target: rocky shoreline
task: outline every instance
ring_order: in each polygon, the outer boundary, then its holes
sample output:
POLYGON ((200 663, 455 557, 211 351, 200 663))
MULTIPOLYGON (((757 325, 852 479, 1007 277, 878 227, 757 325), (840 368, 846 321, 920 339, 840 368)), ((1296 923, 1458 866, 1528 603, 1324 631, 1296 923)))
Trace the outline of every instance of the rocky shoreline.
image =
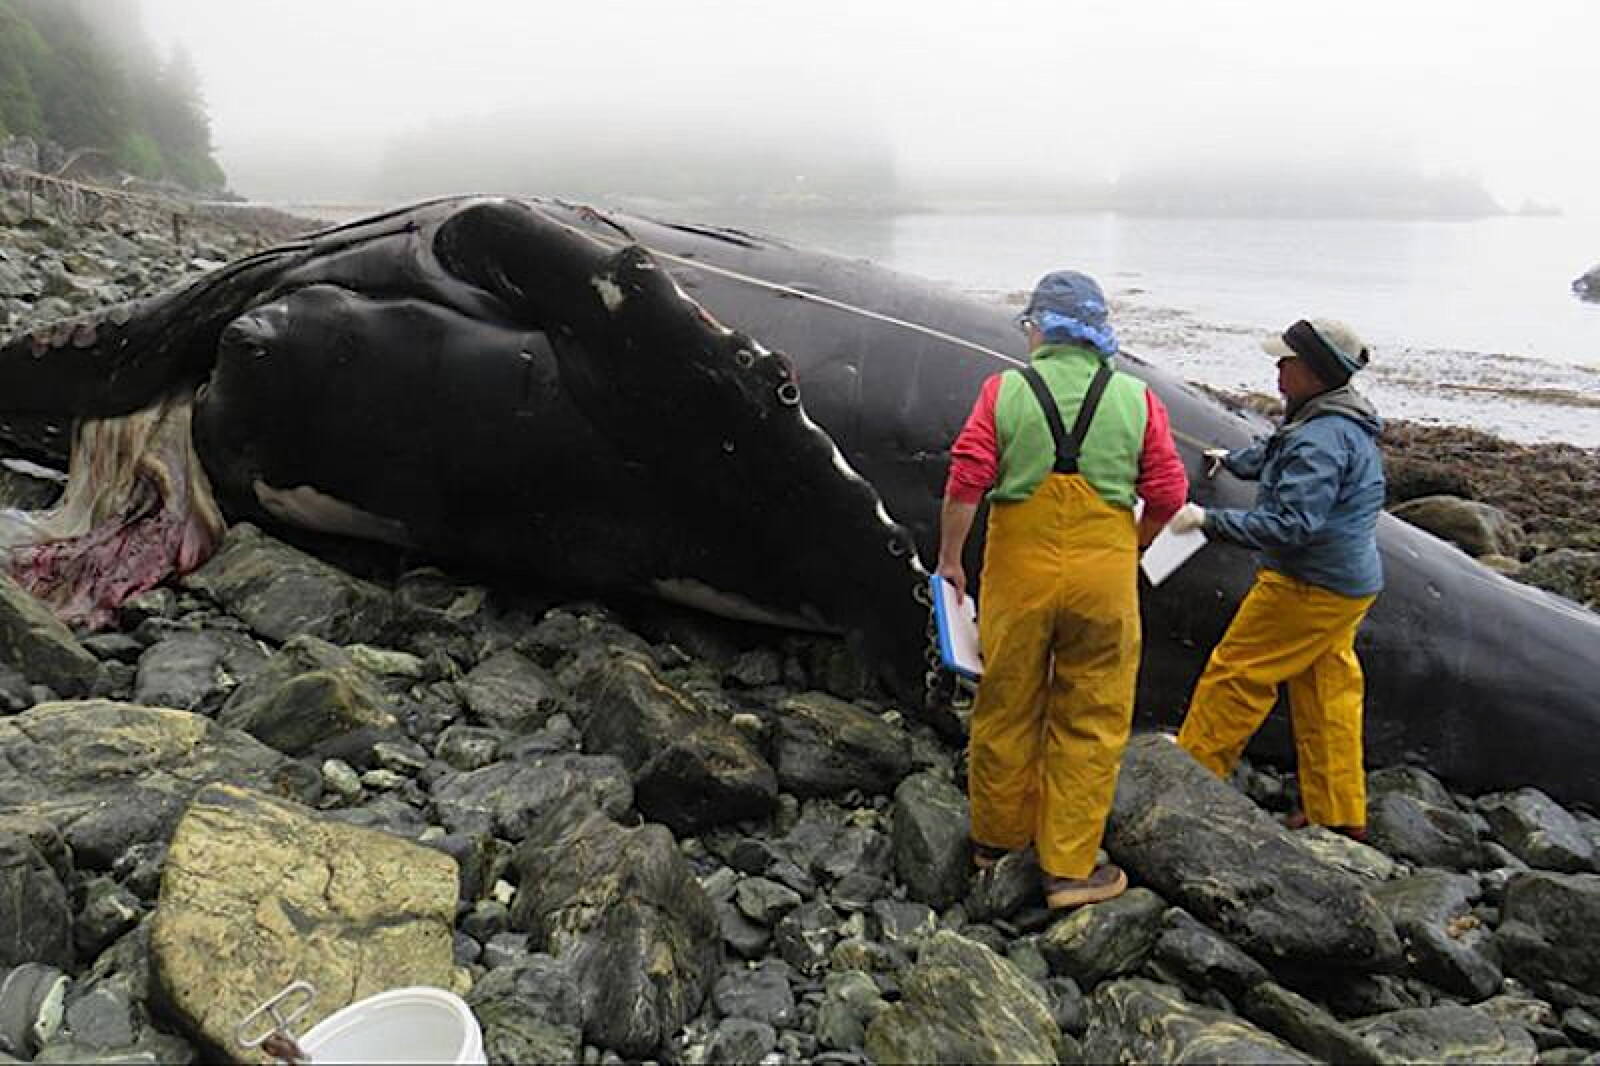
MULTIPOLYGON (((201 570, 129 603, 109 632, 73 634, 0 579, 0 1062, 260 1060, 233 1043, 236 1022, 296 978, 316 986, 313 1018, 387 986, 427 983, 463 993, 481 1024, 490 1061, 815 1062, 1115 1061, 1600 1062, 1600 818, 1560 806, 1536 789, 1467 797, 1415 766, 1373 770, 1369 845, 1280 823, 1295 801, 1293 776, 1251 763, 1218 783, 1158 735, 1131 745, 1105 847, 1135 885, 1123 898, 1061 917, 1043 910, 1030 855, 1013 855, 979 878, 970 870, 960 747, 881 695, 839 642, 735 625, 646 603, 592 604, 475 583, 386 553, 309 551, 241 523, 201 570)), ((1391 473, 1407 499, 1447 496, 1494 508, 1519 530, 1477 509, 1498 566, 1530 568, 1560 551, 1594 554, 1600 454, 1505 445, 1481 434, 1391 426, 1391 473)), ((164 222, 15 224, 16 199, 0 199, 0 279, 9 334, 23 322, 145 293, 278 238, 199 222, 176 242, 164 222)), ((41 506, 60 486, 16 471, 0 471, 2 501, 41 506)))

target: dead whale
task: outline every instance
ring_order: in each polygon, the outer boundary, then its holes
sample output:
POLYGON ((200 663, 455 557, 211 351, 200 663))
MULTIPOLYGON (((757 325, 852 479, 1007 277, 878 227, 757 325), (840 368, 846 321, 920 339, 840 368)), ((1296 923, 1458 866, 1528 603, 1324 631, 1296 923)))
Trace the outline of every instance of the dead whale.
MULTIPOLYGON (((183 290, 9 339, 0 350, 0 438, 27 457, 62 462, 72 426, 116 424, 141 411, 148 442, 190 441, 222 514, 388 541, 508 574, 595 589, 642 589, 726 615, 845 632, 908 700, 922 692, 927 670, 922 562, 932 554, 948 447, 984 377, 1024 357, 1005 310, 873 265, 734 230, 669 224, 548 201, 460 198, 425 203, 331 229, 225 266, 183 290)), ((1390 583, 1359 639, 1369 684, 1368 757, 1378 766, 1412 759, 1466 789, 1537 784, 1563 799, 1600 803, 1600 708, 1588 670, 1600 651, 1600 619, 1572 604, 1497 576, 1437 539, 1387 517, 1379 532, 1390 583)), ((104 506, 98 487, 81 490, 76 553, 11 534, 13 560, 43 566, 57 591, 112 572, 111 591, 193 563, 216 534, 205 489, 166 491, 183 479, 163 476, 161 502, 104 506), (102 545, 164 543, 140 556, 136 575, 102 545)), ((1142 721, 1170 725, 1252 577, 1250 553, 1216 544, 1143 601, 1147 650, 1139 684, 1142 721)), ((1200 448, 1238 445, 1267 427, 1129 355, 1122 365, 1149 382, 1168 405, 1201 504, 1242 505, 1252 486, 1198 478, 1200 448)), ((1258 742, 1287 753, 1286 723, 1258 742)))

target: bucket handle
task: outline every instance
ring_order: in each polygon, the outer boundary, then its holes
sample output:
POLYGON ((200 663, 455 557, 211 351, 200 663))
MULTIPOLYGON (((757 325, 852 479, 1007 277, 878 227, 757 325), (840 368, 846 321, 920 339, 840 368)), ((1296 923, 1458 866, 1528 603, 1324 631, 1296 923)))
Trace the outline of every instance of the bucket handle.
POLYGON ((310 1009, 316 997, 316 987, 304 980, 296 980, 262 1003, 237 1023, 234 1034, 237 1044, 246 1049, 261 1048, 280 1063, 310 1063, 310 1058, 299 1046, 289 1027, 310 1009))

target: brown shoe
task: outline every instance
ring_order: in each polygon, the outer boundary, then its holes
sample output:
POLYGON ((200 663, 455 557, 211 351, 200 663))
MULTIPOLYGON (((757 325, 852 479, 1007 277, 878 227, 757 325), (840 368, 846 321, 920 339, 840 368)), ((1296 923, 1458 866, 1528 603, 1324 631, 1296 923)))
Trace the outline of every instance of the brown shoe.
POLYGON ((980 871, 991 869, 1010 852, 1006 849, 973 842, 972 847, 972 857, 974 866, 980 871))
POLYGON ((1119 896, 1126 890, 1128 883, 1126 875, 1118 866, 1106 864, 1096 867, 1087 878, 1077 879, 1046 876, 1044 880, 1044 890, 1048 908, 1054 910, 1105 901, 1119 896))
MULTIPOLYGON (((1367 832, 1365 826, 1325 826, 1329 831, 1341 834, 1352 840, 1365 843, 1367 836, 1367 832)), ((1306 814, 1301 810, 1297 809, 1285 817, 1284 822, 1285 827, 1291 830, 1298 830, 1306 828, 1312 824, 1306 814)))

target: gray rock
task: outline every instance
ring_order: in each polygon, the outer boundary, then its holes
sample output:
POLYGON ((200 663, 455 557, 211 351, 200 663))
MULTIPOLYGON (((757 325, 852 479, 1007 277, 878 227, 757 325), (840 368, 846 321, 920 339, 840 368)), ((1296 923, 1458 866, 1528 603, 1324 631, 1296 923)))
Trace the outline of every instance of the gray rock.
POLYGON ((33 1060, 35 1064, 72 1064, 76 1066, 184 1066, 199 1060, 195 1050, 188 1042, 169 1034, 147 1029, 134 1044, 122 1047, 105 1049, 70 1039, 60 1040, 45 1047, 33 1060))
POLYGON ((564 965, 546 954, 528 956, 515 964, 491 971, 474 985, 467 999, 482 1029, 486 1057, 492 1062, 578 1062, 582 1044, 583 1009, 581 992, 564 965))
POLYGON ((804 975, 815 975, 827 966, 830 954, 839 937, 840 918, 830 905, 820 901, 803 904, 787 914, 778 924, 773 934, 775 944, 782 958, 794 969, 804 975))
POLYGON ((772 939, 772 932, 765 927, 749 920, 730 902, 720 901, 715 904, 720 936, 737 957, 749 960, 760 959, 766 955, 768 946, 772 939))
POLYGON ((436 756, 458 771, 467 772, 480 769, 493 763, 499 756, 502 735, 499 731, 464 725, 451 725, 440 735, 435 751, 436 756))
POLYGON ((613 756, 594 756, 566 753, 537 756, 518 762, 501 762, 467 773, 444 775, 431 790, 440 821, 454 833, 489 833, 514 841, 522 840, 554 809, 576 793, 589 797, 605 814, 621 818, 633 805, 632 787, 623 765, 613 756))
POLYGON ((1452 496, 1431 496, 1416 498, 1396 505, 1389 510, 1397 517, 1453 544, 1471 556, 1497 555, 1517 557, 1524 539, 1523 531, 1515 519, 1500 509, 1488 504, 1452 496))
POLYGON ((722 1015, 755 1020, 779 1028, 792 1028, 796 1021, 796 1005, 790 985, 790 968, 780 960, 769 960, 757 966, 737 969, 726 974, 716 982, 713 993, 714 1005, 722 1015))
POLYGON ((924 904, 890 900, 880 900, 873 903, 870 909, 871 925, 878 940, 886 944, 915 947, 933 935, 939 928, 936 913, 924 904))
POLYGON ((1534 788, 1525 788, 1517 791, 1482 797, 1477 805, 1488 821, 1497 840, 1532 867, 1570 873, 1593 872, 1597 867, 1594 847, 1578 821, 1543 793, 1534 788))
POLYGON ((180 580, 183 587, 204 593, 263 636, 280 644, 297 635, 313 636, 337 645, 364 643, 381 645, 397 614, 393 596, 377 586, 355 578, 265 534, 248 522, 231 526, 218 552, 205 564, 180 580))
POLYGON ((88 694, 99 671, 99 662, 46 607, 5 574, 0 574, 0 663, 15 670, 32 682, 44 684, 59 694, 74 696, 88 694))
POLYGON ((648 817, 663 822, 680 835, 697 833, 713 826, 769 816, 776 804, 778 778, 750 741, 730 724, 660 676, 644 655, 621 652, 594 663, 578 686, 579 701, 587 708, 582 724, 586 750, 616 753, 633 773, 637 804, 648 817))
POLYGON ((1505 1025, 1479 1012, 1457 1005, 1443 1005, 1429 1008, 1402 1010, 1350 1023, 1350 1029, 1378 1049, 1380 1054, 1391 1060, 1450 1064, 1485 1063, 1531 1064, 1537 1060, 1537 1050, 1533 1040, 1520 1026, 1505 1025))
POLYGON ((43 963, 25 963, 10 970, 0 969, 0 1055, 10 1055, 22 1060, 30 1059, 42 1047, 55 1037, 64 1019, 64 1000, 71 980, 57 968, 43 963))
POLYGON ((1572 1041, 1562 1030, 1561 1018, 1553 1006, 1543 1001, 1525 996, 1507 994, 1497 996, 1475 1005, 1478 1012, 1494 1019, 1504 1026, 1520 1026, 1531 1036, 1540 1050, 1570 1046, 1572 1041))
POLYGON ((1250 1063, 1312 1063, 1316 1061, 1270 1034, 1224 1012, 1187 1003, 1175 989, 1141 978, 1126 978, 1102 984, 1088 1000, 1088 1024, 1083 1039, 1083 1056, 1087 1062, 1250 1063))
POLYGON ((863 709, 815 691, 781 700, 775 760, 779 782, 784 791, 803 796, 831 796, 855 789, 871 794, 889 794, 911 770, 911 741, 906 734, 863 709))
POLYGON ((980 922, 1009 919, 1031 903, 1036 903, 1042 898, 1041 875, 1033 849, 1009 853, 993 866, 972 876, 966 907, 970 919, 980 922))
POLYGON ((1260 964, 1228 941, 1180 909, 1171 907, 1164 916, 1165 927, 1161 932, 1154 949, 1154 957, 1164 970, 1177 979, 1189 993, 1197 995, 1203 990, 1214 989, 1239 1002, 1251 989, 1269 979, 1269 974, 1260 964))
POLYGON ((932 773, 917 773, 906 778, 895 790, 891 825, 895 870, 912 897, 936 908, 944 908, 966 896, 971 867, 969 851, 970 824, 968 803, 964 794, 951 783, 932 773))
POLYGON ((1431 775, 1414 767, 1382 769, 1369 775, 1369 841, 1386 854, 1416 865, 1461 870, 1473 869, 1481 862, 1481 847, 1473 818, 1458 808, 1448 791, 1431 775))
POLYGON ((1259 960, 1317 967, 1380 968, 1398 956, 1400 946, 1392 925, 1358 879, 1315 858, 1291 840, 1287 831, 1252 802, 1207 771, 1167 738, 1152 734, 1134 738, 1126 750, 1105 847, 1137 879, 1207 923, 1259 960))
POLYGON ((65 1014, 65 1026, 74 1042, 93 1048, 104 1049, 124 1048, 133 1045, 138 1037, 133 1005, 124 991, 114 985, 102 984, 91 989, 68 1005, 65 1014))
POLYGON ((856 875, 880 881, 888 877, 892 867, 892 843, 887 836, 870 827, 851 825, 844 828, 834 836, 831 846, 812 860, 811 869, 817 876, 837 881, 856 875))
POLYGON ((1466 875, 1426 870, 1407 878, 1374 887, 1373 896, 1391 919, 1404 944, 1411 968, 1419 978, 1475 1002, 1493 996, 1501 987, 1501 974, 1491 934, 1471 911, 1479 893, 1476 879, 1466 875))
POLYGON ((1271 981, 1256 984, 1242 997, 1241 1012, 1251 1021, 1315 1058, 1330 1062, 1378 1065, 1386 1061, 1374 1046, 1341 1023, 1324 1009, 1295 992, 1271 981))
POLYGON ((171 842, 160 900, 149 930, 152 972, 161 1000, 204 1045, 217 1050, 232 1047, 235 1023, 284 986, 290 976, 307 980, 317 989, 310 1016, 322 1018, 352 1001, 395 987, 426 985, 449 988, 453 983, 453 923, 457 901, 457 874, 450 858, 387 833, 353 828, 324 819, 293 803, 219 784, 203 790, 190 805, 171 842))
POLYGON ((1580 989, 1600 989, 1600 875, 1532 872, 1517 875, 1508 883, 1495 938, 1505 969, 1536 988, 1550 991, 1558 984, 1580 989))
POLYGON ((475 717, 484 724, 516 733, 533 732, 543 725, 551 715, 567 707, 567 695, 545 669, 513 650, 504 650, 483 661, 456 684, 463 701, 475 717))
POLYGON ((736 887, 734 899, 738 910, 746 917, 764 927, 771 928, 787 913, 804 902, 800 895, 786 886, 758 877, 743 879, 736 887))
POLYGON ((16 966, 30 962, 38 962, 69 968, 74 958, 73 916, 71 902, 57 872, 24 834, 0 830, 0 968, 16 966))
POLYGON ((706 1061, 712 1063, 759 1064, 777 1045, 777 1034, 771 1025, 763 1022, 738 1017, 726 1018, 718 1024, 708 1047, 706 1061))
POLYGON ((337 737, 363 730, 393 731, 398 725, 379 686, 340 648, 313 636, 297 636, 288 641, 251 680, 235 689, 217 716, 220 724, 242 730, 285 754, 304 754, 337 737))
POLYGON ((268 655, 256 642, 244 634, 225 629, 173 633, 147 648, 139 658, 133 699, 139 704, 215 714, 238 684, 253 677, 267 664, 268 655))
POLYGON ((514 854, 522 885, 512 907, 513 925, 529 930, 534 946, 564 961, 581 991, 587 1040, 629 1056, 649 1057, 701 1007, 714 978, 720 943, 717 916, 665 828, 654 824, 626 830, 592 808, 579 818, 587 799, 576 797, 575 808, 545 819, 514 854))
POLYGON ((840 1050, 860 1050, 864 1047, 866 1026, 888 1006, 875 982, 868 973, 850 970, 828 974, 824 981, 824 999, 817 1009, 815 1028, 819 1044, 823 1047, 840 1050))
POLYGON ((1098 904, 1078 908, 1056 920, 1040 938, 1039 948, 1055 974, 1073 978, 1081 988, 1089 989, 1106 979, 1132 972, 1142 965, 1159 937, 1166 905, 1154 892, 1141 887, 1131 889, 1117 898, 1098 904))
POLYGON ((0 809, 29 813, 58 827, 82 867, 107 870, 132 844, 168 840, 189 799, 208 783, 223 781, 312 802, 321 791, 317 770, 290 760, 247 735, 188 712, 96 702, 42 704, 21 715, 0 720, 0 762, 21 772, 0 776, 0 809))
POLYGON ((1060 1033, 1037 986, 991 950, 948 931, 940 931, 924 945, 917 962, 901 981, 902 1001, 881 1012, 868 1026, 865 1046, 870 1058, 879 1063, 1055 1063, 1060 1033))
POLYGON ((92 958, 100 954, 101 950, 137 924, 143 915, 142 905, 138 897, 108 876, 93 878, 82 887, 84 902, 74 927, 74 940, 82 957, 92 958))
POLYGON ((361 775, 341 759, 328 759, 323 762, 321 770, 323 784, 326 789, 347 799, 359 798, 363 790, 361 775))

